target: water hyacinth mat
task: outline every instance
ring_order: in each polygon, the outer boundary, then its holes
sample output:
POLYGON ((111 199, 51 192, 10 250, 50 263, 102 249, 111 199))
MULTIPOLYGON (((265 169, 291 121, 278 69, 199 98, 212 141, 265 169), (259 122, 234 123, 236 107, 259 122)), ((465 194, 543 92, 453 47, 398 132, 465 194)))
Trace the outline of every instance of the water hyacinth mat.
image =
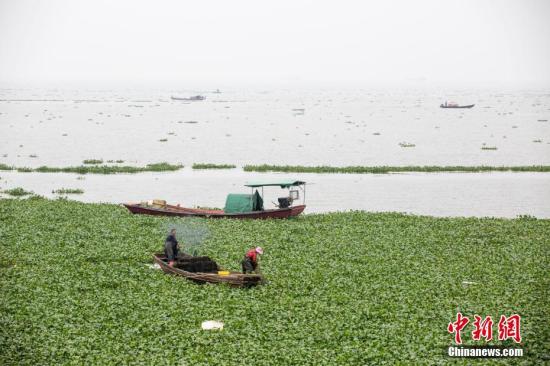
MULTIPOLYGON (((118 205, 32 198, 28 199, 0 199, 0 365, 90 364, 103 365, 137 364, 176 365, 304 365, 407 364, 482 363, 544 364, 550 355, 548 289, 550 221, 525 217, 516 219, 438 218, 389 213, 351 212, 304 216, 289 220, 200 220, 189 226, 185 219, 133 215, 118 205), (264 249, 260 267, 269 284, 250 289, 236 289, 221 285, 198 285, 187 280, 167 275, 152 266, 152 253, 162 250, 168 227, 190 227, 198 224, 195 237, 182 230, 180 239, 199 255, 209 256, 226 269, 240 271, 240 262, 247 249, 260 244, 264 249), (524 356, 518 359, 449 359, 445 349, 453 344, 453 337, 446 328, 459 312, 473 320, 474 314, 494 316, 521 314, 522 344, 492 340, 490 344, 524 348, 524 356), (215 331, 202 330, 201 323, 212 320, 223 322, 223 328, 215 331)), ((464 345, 481 345, 471 339, 471 329, 463 333, 464 345)))

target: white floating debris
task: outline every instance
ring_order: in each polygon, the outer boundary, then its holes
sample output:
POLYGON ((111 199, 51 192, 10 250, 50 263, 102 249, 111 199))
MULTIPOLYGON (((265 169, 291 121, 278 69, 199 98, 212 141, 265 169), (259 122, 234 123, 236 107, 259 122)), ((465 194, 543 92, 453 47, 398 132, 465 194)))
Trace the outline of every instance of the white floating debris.
POLYGON ((462 284, 467 285, 472 285, 477 284, 476 282, 468 281, 463 281, 462 284))
POLYGON ((201 327, 204 330, 211 330, 218 329, 222 330, 224 326, 223 322, 222 322, 210 320, 208 321, 206 321, 202 322, 201 327))
POLYGON ((152 263, 154 264, 146 264, 147 267, 153 269, 161 269, 160 265, 156 263, 152 263))

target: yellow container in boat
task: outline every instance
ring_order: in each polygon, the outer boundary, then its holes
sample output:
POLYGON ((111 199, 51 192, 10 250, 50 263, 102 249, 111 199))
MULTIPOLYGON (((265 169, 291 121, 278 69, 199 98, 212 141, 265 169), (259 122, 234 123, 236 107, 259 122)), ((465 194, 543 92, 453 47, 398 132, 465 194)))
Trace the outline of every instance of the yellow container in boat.
POLYGON ((230 272, 228 271, 218 271, 218 275, 222 276, 226 276, 230 274, 230 272))

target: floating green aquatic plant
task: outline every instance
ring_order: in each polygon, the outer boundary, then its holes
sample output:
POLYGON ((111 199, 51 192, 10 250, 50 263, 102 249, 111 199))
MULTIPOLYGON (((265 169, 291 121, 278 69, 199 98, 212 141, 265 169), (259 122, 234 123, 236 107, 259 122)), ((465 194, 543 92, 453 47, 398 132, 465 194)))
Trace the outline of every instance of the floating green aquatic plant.
POLYGON ((201 163, 195 163, 192 165, 192 169, 232 169, 236 168, 236 166, 231 164, 219 164, 201 163))
POLYGON ((63 173, 94 174, 105 174, 128 173, 136 173, 154 171, 152 172, 171 171, 175 171, 184 167, 180 164, 171 164, 164 162, 161 163, 148 164, 144 167, 126 166, 94 165, 88 166, 62 167, 54 167, 42 166, 35 169, 31 169, 30 171, 48 173, 58 173, 63 172, 63 173))
POLYGON ((347 166, 343 167, 325 166, 292 166, 270 165, 265 164, 261 165, 246 165, 243 167, 244 171, 255 172, 277 172, 300 173, 368 173, 376 174, 406 172, 478 172, 501 171, 526 172, 550 172, 550 166, 539 165, 527 166, 347 166))
POLYGON ((399 142, 399 146, 406 148, 413 147, 417 146, 416 145, 412 143, 405 142, 401 142, 400 144, 399 142))
MULTIPOLYGON (((204 365, 312 365, 449 364, 445 349, 454 343, 446 328, 459 312, 473 320, 474 314, 493 316, 521 314, 522 344, 498 341, 496 323, 490 346, 524 348, 520 364, 543 365, 550 351, 547 339, 550 312, 547 299, 550 238, 550 219, 437 218, 389 213, 352 212, 302 216, 292 220, 201 220, 209 235, 194 235, 205 239, 200 252, 216 260, 224 269, 240 270, 240 262, 246 250, 258 244, 266 250, 259 263, 269 284, 248 291, 215 285, 199 285, 152 268, 151 253, 162 250, 167 229, 174 224, 185 225, 185 219, 136 215, 117 205, 87 204, 66 200, 28 200, 0 199, 0 365, 125 365, 129 364, 204 365), (224 331, 213 333, 200 330, 203 320, 223 321, 224 331)), ((483 346, 487 343, 471 340, 472 323, 462 333, 465 346, 483 346)), ((466 365, 472 360, 458 358, 455 363, 466 365)))
POLYGON ((34 171, 33 170, 32 168, 26 167, 18 167, 17 170, 19 172, 25 173, 30 172, 34 171))
POLYGON ((11 196, 18 197, 29 195, 31 195, 34 193, 31 191, 27 191, 20 187, 15 187, 17 188, 8 189, 3 191, 3 193, 5 193, 11 196))
POLYGON ((96 164, 102 164, 103 162, 103 160, 101 159, 87 159, 83 161, 83 164, 91 164, 89 165, 96 164))
POLYGON ((53 190, 52 193, 59 194, 82 194, 85 192, 81 189, 62 188, 61 189, 53 190))

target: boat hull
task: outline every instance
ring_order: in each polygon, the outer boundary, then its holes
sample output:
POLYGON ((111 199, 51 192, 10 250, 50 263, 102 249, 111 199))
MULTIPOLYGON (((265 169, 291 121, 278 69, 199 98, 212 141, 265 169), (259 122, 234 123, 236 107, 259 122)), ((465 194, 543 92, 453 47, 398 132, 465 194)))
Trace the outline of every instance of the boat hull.
POLYGON ((219 275, 218 273, 192 272, 185 271, 181 269, 169 266, 166 257, 163 253, 154 253, 153 258, 154 262, 159 265, 163 272, 173 275, 184 277, 194 282, 202 284, 207 283, 224 283, 234 287, 249 287, 257 285, 261 283, 263 279, 262 275, 254 274, 244 274, 236 272, 231 272, 227 275, 219 275))
POLYGON ((300 205, 287 208, 239 213, 226 213, 222 210, 210 210, 186 208, 172 205, 167 205, 164 207, 155 207, 138 204, 127 203, 123 205, 132 213, 137 214, 155 215, 166 216, 191 217, 218 218, 251 219, 282 219, 297 216, 303 212, 306 206, 304 205, 300 205))
POLYGON ((182 101, 203 101, 207 98, 203 97, 195 97, 187 98, 173 97, 172 95, 171 99, 173 100, 182 101))
POLYGON ((475 104, 470 105, 458 106, 450 106, 448 105, 446 106, 442 104, 441 106, 440 104, 440 108, 453 109, 462 109, 467 108, 465 109, 471 108, 475 106, 475 104))

